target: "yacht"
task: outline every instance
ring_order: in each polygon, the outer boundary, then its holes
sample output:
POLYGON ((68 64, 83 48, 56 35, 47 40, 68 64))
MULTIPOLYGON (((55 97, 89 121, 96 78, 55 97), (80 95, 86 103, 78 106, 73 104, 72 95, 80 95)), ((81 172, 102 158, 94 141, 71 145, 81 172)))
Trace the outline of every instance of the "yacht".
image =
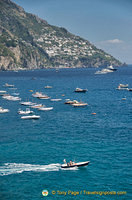
POLYGON ((96 71, 95 74, 105 74, 113 72, 113 70, 106 68, 104 68, 104 69, 96 71))

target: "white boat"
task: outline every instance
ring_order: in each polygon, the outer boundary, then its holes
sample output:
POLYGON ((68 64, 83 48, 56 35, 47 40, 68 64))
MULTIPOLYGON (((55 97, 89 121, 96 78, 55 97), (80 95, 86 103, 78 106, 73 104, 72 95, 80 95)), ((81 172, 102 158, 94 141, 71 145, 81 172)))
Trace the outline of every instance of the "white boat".
POLYGON ((32 96, 40 99, 49 99, 51 97, 47 96, 49 95, 43 94, 41 92, 37 92, 33 94, 32 95, 32 96))
POLYGON ((50 101, 61 101, 63 99, 50 99, 50 101))
POLYGON ((76 88, 74 92, 76 92, 81 93, 79 92, 83 93, 87 92, 87 89, 76 88))
POLYGON ((111 65, 106 68, 109 69, 113 71, 114 71, 118 70, 116 69, 111 65))
POLYGON ((34 115, 30 115, 28 116, 22 116, 21 119, 39 119, 40 117, 41 116, 34 115))
POLYGON ((12 95, 18 96, 20 94, 18 93, 12 93, 12 95))
POLYGON ((50 97, 46 95, 43 95, 36 98, 43 99, 50 99, 50 97))
POLYGON ((46 111, 53 110, 53 107, 40 107, 42 108, 38 108, 38 110, 42 111, 46 111))
POLYGON ((32 105, 31 108, 39 108, 45 106, 42 104, 34 104, 36 105, 32 105))
POLYGON ((6 92, 7 91, 0 90, 0 96, 3 96, 6 92))
POLYGON ((71 105, 72 104, 79 103, 77 100, 73 100, 73 101, 69 99, 68 98, 64 104, 70 104, 71 105))
POLYGON ((9 109, 5 109, 1 107, 0 108, 0 113, 5 113, 9 112, 9 109))
POLYGON ((15 86, 7 83, 6 82, 4 86, 7 87, 13 87, 15 86))
POLYGON ((7 94, 8 95, 3 95, 2 99, 3 98, 11 101, 18 101, 22 99, 19 97, 14 96, 7 94))
POLYGON ((26 102, 20 102, 21 105, 28 106, 32 106, 36 104, 37 103, 33 103, 33 102, 28 101, 26 102))
POLYGON ((128 86, 128 84, 119 84, 119 86, 123 88, 127 88, 128 86))
POLYGON ((33 113, 34 112, 29 109, 31 108, 26 108, 26 111, 22 110, 19 109, 18 112, 18 114, 24 114, 24 115, 33 113))
POLYGON ((113 70, 106 68, 104 68, 104 69, 96 71, 95 74, 105 74, 113 72, 113 70))
POLYGON ((128 88, 128 84, 119 84, 117 88, 115 89, 122 90, 130 90, 128 88))
POLYGON ((48 85, 44 87, 47 89, 51 89, 53 87, 48 85))
POLYGON ((64 160, 64 164, 61 165, 61 168, 69 168, 78 167, 82 167, 87 166, 90 162, 91 161, 80 162, 76 163, 71 161, 68 163, 67 164, 65 158, 64 160))
POLYGON ((83 107, 89 105, 86 103, 78 102, 80 103, 73 103, 72 106, 77 107, 83 107))

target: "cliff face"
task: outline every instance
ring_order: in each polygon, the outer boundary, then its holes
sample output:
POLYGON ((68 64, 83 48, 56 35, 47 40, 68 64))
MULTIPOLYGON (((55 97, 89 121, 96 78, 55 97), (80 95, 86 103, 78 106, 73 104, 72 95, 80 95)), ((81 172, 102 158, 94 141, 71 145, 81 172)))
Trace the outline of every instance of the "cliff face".
POLYGON ((99 49, 98 49, 88 41, 83 39, 68 32, 65 28, 61 28, 54 26, 49 25, 45 20, 41 19, 34 15, 25 12, 24 9, 9 0, 0 0, 0 63, 0 69, 5 70, 20 69, 25 68, 29 69, 49 67, 95 67, 107 65, 112 64, 117 66, 122 64, 110 55, 99 49))

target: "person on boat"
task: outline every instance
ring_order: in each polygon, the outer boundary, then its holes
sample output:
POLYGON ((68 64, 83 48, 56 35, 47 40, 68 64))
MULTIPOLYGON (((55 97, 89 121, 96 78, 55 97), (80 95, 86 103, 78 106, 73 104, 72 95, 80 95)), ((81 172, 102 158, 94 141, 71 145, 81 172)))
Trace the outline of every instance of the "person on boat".
POLYGON ((64 164, 66 164, 66 159, 63 160, 64 164))
POLYGON ((70 166, 74 165, 73 164, 72 159, 70 162, 70 166))

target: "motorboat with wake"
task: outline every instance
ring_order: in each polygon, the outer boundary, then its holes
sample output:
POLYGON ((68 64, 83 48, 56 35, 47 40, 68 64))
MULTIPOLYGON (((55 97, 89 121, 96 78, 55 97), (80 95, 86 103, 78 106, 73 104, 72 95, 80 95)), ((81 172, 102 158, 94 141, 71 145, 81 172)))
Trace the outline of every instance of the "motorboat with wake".
POLYGON ((61 168, 69 168, 78 167, 82 167, 87 166, 90 162, 91 161, 79 162, 77 163, 70 161, 68 164, 64 158, 64 162, 63 160, 64 164, 61 165, 61 168))

